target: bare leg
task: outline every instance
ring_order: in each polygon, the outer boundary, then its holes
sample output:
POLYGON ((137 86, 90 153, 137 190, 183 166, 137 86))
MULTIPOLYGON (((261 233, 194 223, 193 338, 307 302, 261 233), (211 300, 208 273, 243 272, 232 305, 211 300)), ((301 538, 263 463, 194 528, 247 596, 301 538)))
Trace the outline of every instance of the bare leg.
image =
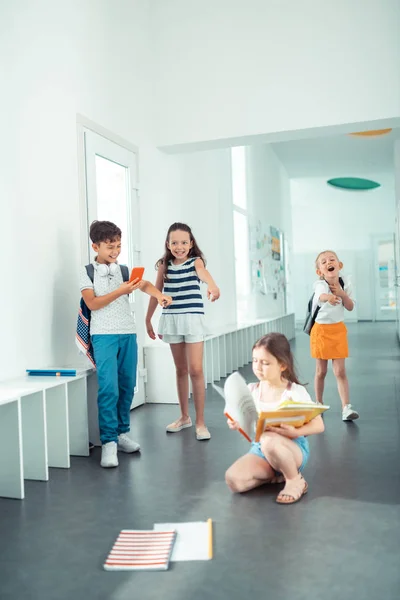
POLYGON ((272 432, 266 432, 261 439, 261 449, 267 460, 274 469, 283 473, 286 480, 285 486, 278 496, 277 501, 286 504, 298 501, 307 490, 307 485, 299 471, 301 465, 303 460, 303 455, 301 449, 293 440, 272 432))
POLYGON ((333 365, 333 369, 337 382, 337 386, 343 409, 349 402, 349 386, 346 372, 345 363, 345 359, 335 359, 332 361, 333 365))
POLYGON ((315 391, 316 401, 323 404, 323 395, 325 379, 327 372, 328 361, 321 359, 316 359, 316 369, 314 383, 315 387, 315 391))
POLYGON ((178 344, 170 344, 170 346, 176 369, 176 378, 178 395, 181 412, 181 416, 183 420, 189 420, 189 388, 188 369, 186 353, 186 344, 183 342, 178 344))
POLYGON ((204 342, 199 342, 195 343, 186 344, 187 359, 189 367, 189 373, 192 385, 193 396, 196 414, 196 426, 201 427, 205 425, 204 420, 205 390, 205 383, 203 369, 203 352, 204 342))
POLYGON ((260 457, 253 454, 246 454, 240 458, 226 471, 225 480, 228 486, 232 492, 241 493, 245 492, 260 486, 274 479, 275 475, 273 468, 269 465, 267 461, 260 457))

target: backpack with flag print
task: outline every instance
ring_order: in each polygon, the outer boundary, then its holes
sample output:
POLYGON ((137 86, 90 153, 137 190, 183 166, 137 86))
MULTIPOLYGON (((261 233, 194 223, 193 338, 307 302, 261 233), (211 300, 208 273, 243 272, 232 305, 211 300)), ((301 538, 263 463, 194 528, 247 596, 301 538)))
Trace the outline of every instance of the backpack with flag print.
MULTIPOLYGON (((90 335, 90 330, 91 312, 82 297, 81 299, 78 316, 75 341, 79 351, 85 354, 95 368, 96 367, 90 335)), ((121 270, 123 281, 125 282, 129 281, 129 268, 125 265, 119 265, 121 270)), ((87 274, 92 283, 94 283, 94 268, 93 263, 85 266, 87 274)))

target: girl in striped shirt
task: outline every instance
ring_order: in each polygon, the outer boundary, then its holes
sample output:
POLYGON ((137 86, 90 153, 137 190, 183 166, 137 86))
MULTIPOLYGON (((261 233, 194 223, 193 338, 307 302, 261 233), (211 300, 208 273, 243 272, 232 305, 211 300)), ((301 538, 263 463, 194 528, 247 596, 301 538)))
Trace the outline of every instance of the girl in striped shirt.
MULTIPOLYGON (((178 432, 193 425, 189 414, 189 374, 191 379, 196 415, 196 439, 201 440, 208 440, 211 436, 204 420, 205 386, 203 368, 203 349, 206 330, 204 319, 204 306, 200 288, 200 280, 208 284, 207 297, 213 302, 219 298, 220 292, 211 275, 205 267, 206 262, 188 225, 181 223, 174 223, 169 228, 165 243, 165 253, 156 265, 158 272, 155 286, 174 298, 172 304, 162 311, 158 332, 163 341, 170 344, 171 350, 176 368, 177 388, 181 412, 181 416, 166 428, 167 432, 178 432)), ((147 333, 153 339, 157 339, 150 321, 158 304, 150 299, 146 320, 147 333)))

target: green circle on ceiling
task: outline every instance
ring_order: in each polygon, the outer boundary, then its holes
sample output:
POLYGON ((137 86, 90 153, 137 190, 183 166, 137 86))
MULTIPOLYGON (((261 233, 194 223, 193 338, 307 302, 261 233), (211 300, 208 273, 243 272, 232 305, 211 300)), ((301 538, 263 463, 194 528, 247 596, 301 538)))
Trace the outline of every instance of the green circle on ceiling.
POLYGON ((328 180, 327 183, 332 186, 343 189, 354 190, 367 190, 374 189, 380 187, 380 183, 370 180, 361 178, 353 177, 341 177, 328 180))

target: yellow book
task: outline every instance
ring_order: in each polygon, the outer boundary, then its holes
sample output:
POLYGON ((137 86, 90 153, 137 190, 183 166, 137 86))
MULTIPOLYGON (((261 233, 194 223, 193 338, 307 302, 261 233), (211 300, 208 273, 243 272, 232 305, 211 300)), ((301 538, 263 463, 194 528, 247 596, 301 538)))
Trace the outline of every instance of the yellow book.
POLYGON ((259 414, 256 427, 256 432, 255 441, 259 441, 262 434, 265 430, 267 426, 274 426, 278 427, 282 424, 290 425, 296 428, 301 427, 316 417, 324 413, 330 407, 317 403, 300 403, 296 402, 291 399, 286 399, 274 411, 261 411, 259 414))
POLYGON ((329 406, 322 405, 311 401, 307 402, 294 401, 290 396, 285 398, 274 410, 267 409, 263 410, 263 403, 261 402, 256 406, 253 396, 241 375, 236 371, 228 377, 223 389, 213 384, 213 388, 225 399, 224 415, 231 421, 236 421, 239 425, 239 432, 251 443, 255 432, 255 442, 259 441, 262 434, 268 425, 279 427, 283 423, 297 428, 302 426, 329 409, 329 406))

